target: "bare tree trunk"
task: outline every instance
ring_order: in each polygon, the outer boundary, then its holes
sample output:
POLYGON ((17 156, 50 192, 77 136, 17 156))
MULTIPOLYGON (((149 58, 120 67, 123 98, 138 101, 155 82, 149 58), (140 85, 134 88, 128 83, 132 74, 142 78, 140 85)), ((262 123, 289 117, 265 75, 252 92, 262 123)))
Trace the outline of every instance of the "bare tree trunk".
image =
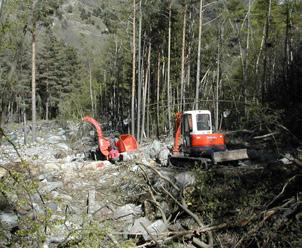
MULTIPOLYGON (((45 120, 48 121, 49 119, 49 82, 47 78, 46 80, 46 95, 45 110, 45 120)), ((48 67, 47 70, 48 72, 48 67)))
POLYGON ((187 7, 187 3, 185 3, 183 21, 183 26, 182 43, 182 49, 181 66, 181 78, 180 87, 181 85, 180 94, 180 108, 182 112, 184 108, 183 104, 184 102, 184 86, 185 66, 185 56, 186 36, 186 21, 187 7))
POLYGON ((23 113, 23 125, 24 139, 24 145, 28 144, 27 143, 27 126, 26 113, 24 108, 23 113))
POLYGON ((140 141, 140 124, 141 106, 141 99, 142 85, 141 66, 141 41, 142 23, 142 0, 140 0, 139 7, 140 5, 139 14, 139 26, 138 51, 138 99, 137 106, 138 110, 137 115, 137 137, 139 143, 140 141))
POLYGON ((141 141, 143 140, 143 136, 145 133, 145 119, 146 113, 145 113, 146 108, 147 94, 148 87, 149 75, 150 69, 151 51, 151 43, 149 43, 148 50, 148 54, 147 67, 145 75, 145 83, 143 89, 143 98, 142 115, 142 122, 141 137, 141 141))
POLYGON ((134 115, 135 107, 135 90, 136 72, 136 30, 136 2, 137 1, 133 0, 133 30, 132 51, 133 55, 132 62, 132 92, 131 111, 131 131, 132 135, 135 135, 135 113, 134 115))
POLYGON ((156 103, 157 108, 156 115, 156 131, 157 137, 159 140, 159 114, 160 108, 159 110, 160 93, 160 63, 161 65, 160 57, 161 55, 159 51, 158 55, 157 72, 157 89, 156 93, 157 91, 156 100, 157 98, 156 103))
POLYGON ((172 5, 172 1, 169 6, 169 15, 168 40, 168 53, 167 78, 167 95, 168 119, 168 124, 169 134, 172 135, 171 118, 171 108, 170 104, 171 104, 170 79, 170 71, 171 53, 171 23, 172 5))
POLYGON ((3 1, 0 1, 0 19, 2 17, 2 13, 4 5, 6 1, 5 0, 1 0, 3 1))
POLYGON ((250 41, 250 37, 251 19, 251 0, 249 0, 248 6, 247 31, 246 50, 244 66, 244 84, 245 82, 243 94, 244 96, 244 114, 246 117, 247 113, 247 87, 249 75, 249 71, 248 67, 249 57, 250 41))
POLYGON ((90 63, 89 64, 89 89, 90 93, 91 107, 92 116, 96 115, 95 114, 94 109, 93 94, 92 81, 92 71, 90 63))
POLYGON ((198 105, 199 99, 199 94, 200 76, 200 66, 201 48, 201 40, 202 28, 203 10, 202 12, 203 4, 203 0, 200 0, 199 18, 199 26, 198 43, 198 48, 197 61, 197 65, 196 82, 195 100, 195 109, 198 109, 199 107, 199 103, 198 105))
POLYGON ((47 97, 46 102, 46 107, 45 107, 46 109, 45 118, 47 122, 49 119, 49 97, 47 97))
POLYGON ((284 49, 284 53, 283 70, 283 82, 285 86, 286 84, 286 82, 288 78, 289 66, 289 50, 290 52, 289 42, 290 36, 289 38, 290 30, 290 14, 289 5, 287 2, 286 7, 286 27, 285 32, 284 49))
MULTIPOLYGON (((147 86, 148 84, 147 95, 147 109, 146 113, 147 117, 146 131, 146 135, 148 139, 150 136, 150 90, 151 86, 150 79, 151 75, 150 74, 150 67, 151 61, 150 61, 148 63, 149 68, 148 71, 148 82, 147 86)), ((150 44, 150 48, 151 50, 151 46, 150 44)), ((149 58, 149 61, 150 59, 151 55, 149 58)), ((151 54, 151 51, 150 52, 151 54)))
POLYGON ((266 73, 267 67, 267 55, 268 57, 267 50, 267 44, 269 33, 270 24, 271 14, 271 10, 272 0, 269 0, 269 4, 266 23, 265 27, 264 50, 263 67, 263 75, 261 87, 261 94, 262 102, 264 101, 267 85, 267 71, 266 73))
POLYGON ((8 105, 8 117, 7 115, 8 122, 11 122, 10 116, 11 108, 11 103, 9 100, 8 105))
POLYGON ((221 31, 221 27, 220 27, 218 40, 217 57, 217 67, 216 84, 215 101, 215 129, 218 130, 219 126, 219 92, 220 74, 220 55, 221 31))
POLYGON ((37 25, 33 24, 32 37, 32 141, 35 142, 36 140, 36 26, 37 25))

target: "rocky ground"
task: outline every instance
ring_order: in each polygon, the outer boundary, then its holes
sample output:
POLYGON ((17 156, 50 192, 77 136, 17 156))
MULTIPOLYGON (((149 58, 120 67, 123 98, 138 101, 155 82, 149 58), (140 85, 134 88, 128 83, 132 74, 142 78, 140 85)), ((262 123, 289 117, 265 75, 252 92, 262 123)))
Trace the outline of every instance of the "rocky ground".
POLYGON ((281 157, 271 156, 250 164, 244 162, 239 166, 221 166, 204 171, 199 168, 183 168, 167 167, 167 156, 173 140, 153 141, 141 145, 137 152, 124 156, 124 161, 113 163, 106 161, 95 161, 89 158, 89 150, 96 145, 94 132, 83 124, 71 122, 41 122, 38 126, 37 142, 24 145, 24 130, 18 125, 6 127, 5 132, 10 142, 2 138, 0 162, 1 192, 0 202, 1 246, 38 247, 158 247, 162 246, 179 247, 258 247, 287 247, 289 243, 293 248, 301 245, 301 166, 300 161, 291 154, 281 157))

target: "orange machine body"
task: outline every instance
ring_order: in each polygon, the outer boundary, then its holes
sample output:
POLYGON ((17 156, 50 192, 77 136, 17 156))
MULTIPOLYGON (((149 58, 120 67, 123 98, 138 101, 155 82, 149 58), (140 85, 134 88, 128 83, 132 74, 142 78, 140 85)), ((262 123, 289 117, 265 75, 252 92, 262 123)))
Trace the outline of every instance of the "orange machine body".
POLYGON ((122 134, 119 136, 119 140, 116 143, 117 149, 118 147, 119 152, 128 152, 137 150, 137 148, 138 148, 136 139, 132 135, 128 134, 122 134))
POLYGON ((187 111, 183 113, 177 113, 176 118, 176 128, 174 144, 173 149, 174 154, 181 152, 190 156, 194 156, 209 155, 213 152, 218 151, 225 151, 226 149, 224 138, 224 135, 221 133, 213 133, 212 128, 212 124, 211 115, 210 111, 206 110, 195 110, 191 111, 187 111))

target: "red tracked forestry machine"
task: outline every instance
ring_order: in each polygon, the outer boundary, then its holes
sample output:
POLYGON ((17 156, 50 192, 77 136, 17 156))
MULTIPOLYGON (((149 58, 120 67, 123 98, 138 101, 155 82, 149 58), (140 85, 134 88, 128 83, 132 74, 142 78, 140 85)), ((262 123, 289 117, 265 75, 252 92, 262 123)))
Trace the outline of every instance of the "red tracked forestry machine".
POLYGON ((184 164, 186 162, 197 162, 207 169, 209 165, 231 161, 236 161, 248 159, 247 150, 245 149, 227 150, 223 133, 213 133, 211 116, 211 112, 207 110, 193 110, 191 111, 186 111, 183 113, 178 112, 176 115, 175 134, 174 143, 172 150, 172 154, 169 159, 170 163, 174 165, 184 164))

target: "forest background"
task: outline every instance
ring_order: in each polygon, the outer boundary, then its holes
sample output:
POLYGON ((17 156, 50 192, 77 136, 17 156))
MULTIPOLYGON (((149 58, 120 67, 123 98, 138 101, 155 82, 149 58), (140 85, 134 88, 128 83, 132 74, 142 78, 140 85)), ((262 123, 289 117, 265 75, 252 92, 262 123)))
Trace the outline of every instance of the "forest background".
POLYGON ((128 129, 140 141, 148 137, 172 132, 175 112, 194 109, 208 109, 213 112, 215 129, 256 129, 268 131, 287 128, 298 137, 302 138, 302 103, 301 99, 302 55, 302 2, 298 0, 169 0, 164 1, 152 0, 49 0, 0 0, 0 92, 1 96, 0 111, 0 123, 32 121, 33 136, 35 140, 35 123, 37 119, 78 119, 87 113, 106 123, 110 123, 112 129, 128 129))

